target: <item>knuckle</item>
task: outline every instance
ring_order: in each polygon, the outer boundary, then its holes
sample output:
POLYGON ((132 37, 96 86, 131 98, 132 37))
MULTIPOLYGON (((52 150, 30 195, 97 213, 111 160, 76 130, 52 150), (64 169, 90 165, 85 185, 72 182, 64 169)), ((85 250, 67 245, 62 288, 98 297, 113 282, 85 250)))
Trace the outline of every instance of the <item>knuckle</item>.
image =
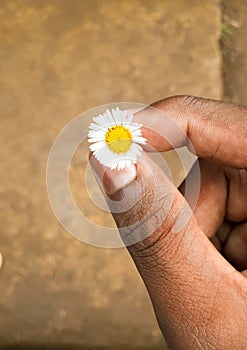
POLYGON ((114 217, 118 227, 120 228, 131 227, 135 227, 139 230, 139 226, 142 221, 143 217, 145 217, 151 209, 154 198, 154 194, 151 188, 147 189, 142 192, 140 197, 130 209, 123 212, 114 214, 114 217))
POLYGON ((145 238, 139 236, 141 240, 129 248, 132 256, 136 260, 141 260, 142 267, 154 268, 165 263, 168 265, 172 260, 174 264, 183 238, 183 234, 174 234, 173 230, 177 217, 177 211, 176 207, 172 206, 169 211, 168 216, 163 210, 162 203, 154 216, 152 215, 146 219, 143 224, 130 233, 135 235, 139 231, 145 238), (161 220, 164 221, 160 224, 161 220))

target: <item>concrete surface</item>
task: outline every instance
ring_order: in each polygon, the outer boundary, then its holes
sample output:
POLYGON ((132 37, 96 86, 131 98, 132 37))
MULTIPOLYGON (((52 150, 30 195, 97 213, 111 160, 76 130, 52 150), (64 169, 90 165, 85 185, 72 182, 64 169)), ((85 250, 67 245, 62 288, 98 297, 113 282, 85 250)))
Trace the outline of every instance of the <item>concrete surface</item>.
POLYGON ((221 15, 218 1, 213 0, 202 2, 196 0, 148 1, 45 0, 28 1, 20 0, 1 0, 0 14, 1 82, 1 170, 0 252, 3 256, 3 264, 0 273, 0 348, 47 348, 95 349, 100 346, 117 349, 124 347, 129 349, 141 346, 149 348, 166 347, 157 326, 145 288, 126 250, 105 250, 85 245, 74 239, 60 227, 49 207, 45 183, 45 169, 49 150, 56 136, 66 123, 80 113, 96 106, 110 102, 127 101, 149 103, 169 95, 187 93, 220 99, 222 92, 221 67, 221 57, 218 44, 221 15))
POLYGON ((224 96, 228 101, 247 105, 247 91, 245 87, 246 86, 247 66, 247 20, 246 22, 247 14, 247 2, 240 0, 233 1, 229 0, 225 0, 223 3, 223 22, 227 32, 224 36, 223 45, 224 71, 224 77, 225 83, 224 96))

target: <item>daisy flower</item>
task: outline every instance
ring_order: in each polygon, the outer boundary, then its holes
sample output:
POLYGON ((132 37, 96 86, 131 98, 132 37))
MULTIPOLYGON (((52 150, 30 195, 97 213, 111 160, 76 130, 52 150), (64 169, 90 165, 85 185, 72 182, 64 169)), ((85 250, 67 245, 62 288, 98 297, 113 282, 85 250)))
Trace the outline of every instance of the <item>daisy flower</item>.
POLYGON ((118 108, 110 110, 108 109, 103 113, 93 118, 94 123, 91 123, 89 127, 88 139, 89 143, 93 143, 89 147, 95 157, 102 165, 110 168, 119 170, 123 169, 128 165, 132 163, 136 163, 138 156, 140 156, 142 149, 141 144, 146 144, 146 139, 142 135, 141 129, 142 125, 137 123, 132 123, 133 115, 128 115, 126 110, 123 111, 118 108))

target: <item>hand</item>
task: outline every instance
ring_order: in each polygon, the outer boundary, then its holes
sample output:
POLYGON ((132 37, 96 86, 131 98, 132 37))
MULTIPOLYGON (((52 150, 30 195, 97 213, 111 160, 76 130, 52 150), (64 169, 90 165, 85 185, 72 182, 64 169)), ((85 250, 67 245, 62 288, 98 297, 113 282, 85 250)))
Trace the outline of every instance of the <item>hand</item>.
MULTIPOLYGON (((121 172, 103 169, 92 156, 91 162, 95 170, 99 173, 106 170, 104 178, 104 189, 112 199, 120 199, 123 188, 126 196, 138 193, 137 204, 123 213, 113 214, 122 235, 122 226, 135 224, 132 235, 144 234, 148 237, 140 242, 127 247, 142 277, 150 295, 159 325, 171 349, 179 350, 196 349, 247 349, 247 192, 247 108, 210 100, 206 100, 192 97, 179 96, 169 98, 152 105, 163 111, 179 125, 188 135, 199 159, 201 175, 201 185, 198 203, 189 221, 178 234, 174 234, 173 229, 184 199, 183 194, 184 186, 177 190, 151 160, 147 153, 143 155, 146 163, 153 170, 151 175, 141 164, 132 165, 121 172), (143 214, 139 207, 149 210, 153 197, 153 173, 158 184, 159 192, 166 193, 153 203, 155 216, 139 225, 143 214), (165 211, 172 197, 172 203, 168 215, 165 211)), ((148 125, 159 132, 165 126, 161 116, 155 119, 149 118, 149 109, 140 112, 137 116, 143 125, 143 136, 147 138, 148 144, 159 151, 166 151, 171 148, 167 142, 157 134, 149 129, 148 125)), ((181 147, 185 141, 177 137, 175 147, 181 147)), ((193 168, 188 176, 193 176, 193 168)))

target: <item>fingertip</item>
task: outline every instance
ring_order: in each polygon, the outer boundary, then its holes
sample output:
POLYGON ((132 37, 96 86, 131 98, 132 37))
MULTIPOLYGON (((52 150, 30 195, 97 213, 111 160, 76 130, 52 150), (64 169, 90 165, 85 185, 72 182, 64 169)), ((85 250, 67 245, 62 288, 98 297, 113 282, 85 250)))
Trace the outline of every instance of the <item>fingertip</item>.
POLYGON ((95 157, 92 153, 89 156, 91 165, 99 181, 103 186, 106 193, 109 197, 113 197, 113 196, 118 194, 123 188, 127 186, 136 179, 136 165, 132 163, 125 166, 124 169, 119 170, 117 169, 111 169, 102 165, 95 157))
POLYGON ((131 163, 121 170, 115 169, 114 170, 107 168, 104 175, 103 180, 103 184, 106 191, 108 195, 113 196, 131 183, 136 179, 136 165, 132 163, 131 163))

